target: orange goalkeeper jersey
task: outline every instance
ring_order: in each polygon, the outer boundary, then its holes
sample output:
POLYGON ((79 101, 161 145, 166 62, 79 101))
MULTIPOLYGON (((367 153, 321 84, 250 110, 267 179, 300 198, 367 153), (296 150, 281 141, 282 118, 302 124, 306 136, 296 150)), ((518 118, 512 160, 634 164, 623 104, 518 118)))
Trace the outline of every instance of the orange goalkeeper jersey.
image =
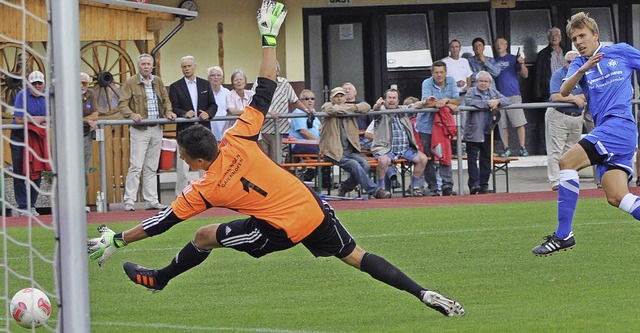
POLYGON ((256 141, 264 120, 264 114, 249 105, 242 115, 226 133, 219 146, 219 154, 201 179, 192 182, 172 204, 173 211, 178 218, 185 220, 211 207, 225 207, 266 221, 274 227, 284 230, 293 242, 299 242, 317 228, 325 217, 319 198, 311 189, 290 173, 268 158, 259 147, 256 141))

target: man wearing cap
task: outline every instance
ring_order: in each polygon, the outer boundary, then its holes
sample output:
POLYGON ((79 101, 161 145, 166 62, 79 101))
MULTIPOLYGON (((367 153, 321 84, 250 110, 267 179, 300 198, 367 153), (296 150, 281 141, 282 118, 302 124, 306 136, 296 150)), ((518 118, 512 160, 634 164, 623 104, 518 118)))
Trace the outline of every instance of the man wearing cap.
MULTIPOLYGON (((324 117, 320 139, 320 149, 326 160, 336 165, 350 173, 350 177, 341 184, 339 190, 339 196, 344 196, 359 184, 363 191, 379 199, 391 197, 391 193, 376 185, 369 176, 370 165, 364 158, 359 155, 360 149, 358 127, 355 115, 350 117, 324 117)), ((331 101, 322 105, 322 111, 332 115, 361 114, 369 111, 371 107, 364 108, 354 104, 346 104, 345 90, 341 87, 336 87, 330 91, 331 101)))
MULTIPOLYGON (((130 166, 127 174, 124 197, 125 211, 135 211, 134 205, 140 182, 140 172, 144 174, 142 195, 145 201, 147 209, 163 209, 167 207, 159 202, 156 173, 159 162, 163 133, 162 126, 157 124, 145 125, 135 124, 130 126, 130 166)), ((176 120, 176 115, 172 110, 172 106, 166 89, 161 79, 151 73, 153 68, 154 60, 150 54, 140 54, 138 58, 138 75, 133 76, 126 80, 122 88, 118 108, 124 117, 138 123, 145 119, 158 119, 164 117, 172 120, 176 120)))
POLYGON ((84 160, 85 166, 85 190, 88 190, 88 176, 92 155, 92 142, 95 131, 97 127, 98 112, 96 102, 94 96, 94 92, 88 88, 91 81, 90 76, 85 72, 80 73, 82 97, 83 125, 84 160))
MULTIPOLYGON (((39 71, 34 71, 28 77, 29 85, 18 93, 15 100, 13 124, 26 124, 31 123, 35 125, 44 126, 48 121, 46 97, 45 96, 45 81, 43 73, 39 71)), ((30 180, 35 185, 30 187, 30 201, 27 200, 27 194, 25 180, 17 177, 13 179, 15 200, 18 206, 18 216, 24 216, 31 214, 35 217, 39 215, 35 208, 35 204, 39 193, 36 187, 39 187, 41 179, 40 174, 30 174, 30 180)), ((26 175, 24 155, 24 145, 11 144, 11 151, 13 167, 13 173, 20 175, 26 175)), ((11 142, 25 142, 24 129, 15 129, 11 131, 11 142)))

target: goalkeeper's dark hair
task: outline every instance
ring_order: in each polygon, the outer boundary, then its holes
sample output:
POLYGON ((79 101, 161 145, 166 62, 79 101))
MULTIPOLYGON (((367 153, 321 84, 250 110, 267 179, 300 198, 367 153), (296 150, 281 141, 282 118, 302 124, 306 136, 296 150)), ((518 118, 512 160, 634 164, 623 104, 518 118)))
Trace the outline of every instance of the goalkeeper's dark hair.
POLYGON ((208 161, 212 161, 218 156, 218 143, 212 132, 207 128, 199 124, 195 124, 179 132, 177 136, 177 141, 180 147, 182 147, 190 157, 195 159, 200 158, 208 161))

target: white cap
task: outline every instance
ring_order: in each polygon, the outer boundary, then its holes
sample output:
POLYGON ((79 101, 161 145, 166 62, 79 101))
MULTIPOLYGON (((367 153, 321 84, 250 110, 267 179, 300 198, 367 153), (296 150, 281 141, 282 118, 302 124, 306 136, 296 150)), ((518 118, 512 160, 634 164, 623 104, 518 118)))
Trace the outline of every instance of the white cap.
POLYGON ((37 82, 41 82, 43 83, 45 82, 43 73, 39 71, 33 71, 28 77, 28 81, 31 83, 37 82))

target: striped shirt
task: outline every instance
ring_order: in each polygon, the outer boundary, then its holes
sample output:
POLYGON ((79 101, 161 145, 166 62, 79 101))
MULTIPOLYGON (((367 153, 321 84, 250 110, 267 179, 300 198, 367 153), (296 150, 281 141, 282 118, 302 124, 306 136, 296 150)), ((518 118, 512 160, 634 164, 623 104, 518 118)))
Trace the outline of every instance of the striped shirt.
MULTIPOLYGON (((271 105, 268 112, 270 113, 283 114, 289 113, 289 103, 295 103, 299 100, 294 90, 290 84, 285 78, 277 77, 277 86, 274 93, 271 105)), ((265 134, 275 134, 275 121, 270 119, 264 122, 261 132, 265 134)), ((278 119, 278 133, 283 134, 288 133, 290 129, 290 124, 288 119, 278 119)))
POLYGON ((140 75, 140 79, 144 86, 147 99, 147 109, 148 119, 155 119, 159 118, 159 110, 157 97, 153 88, 153 82, 154 76, 150 74, 149 84, 145 83, 144 78, 140 75))

